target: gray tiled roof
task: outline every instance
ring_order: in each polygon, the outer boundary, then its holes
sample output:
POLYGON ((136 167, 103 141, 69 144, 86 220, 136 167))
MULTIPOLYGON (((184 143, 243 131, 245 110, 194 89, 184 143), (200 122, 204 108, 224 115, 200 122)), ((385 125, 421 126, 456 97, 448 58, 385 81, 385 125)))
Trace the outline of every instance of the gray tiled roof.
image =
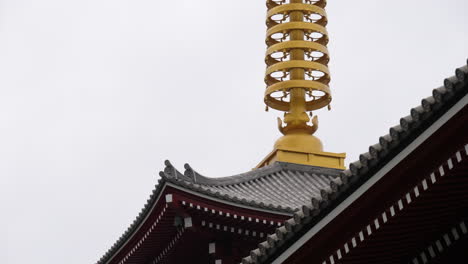
POLYGON ((310 203, 312 198, 319 199, 341 183, 339 175, 342 170, 295 164, 278 162, 271 165, 234 176, 218 178, 209 178, 201 175, 195 171, 186 163, 184 175, 180 173, 166 160, 166 169, 160 173, 161 177, 174 184, 187 188, 221 199, 254 207, 292 213, 297 210, 304 204, 310 203))
POLYGON ((283 213, 291 215, 304 204, 315 203, 335 190, 341 182, 339 176, 342 170, 278 162, 268 166, 245 173, 228 177, 212 178, 202 176, 186 164, 184 174, 181 173, 167 160, 165 170, 160 172, 161 178, 144 207, 131 225, 97 263, 105 264, 112 258, 137 229, 150 212, 165 184, 169 183, 212 197, 241 205, 283 213))
POLYGON ((250 255, 242 260, 242 264, 263 263, 269 263, 278 255, 298 239, 321 219, 347 195, 349 195, 375 174, 376 170, 386 164, 442 115, 468 93, 468 60, 466 65, 455 70, 455 76, 445 79, 442 87, 433 90, 432 96, 422 100, 421 105, 411 109, 410 114, 400 119, 400 124, 389 129, 389 134, 380 137, 378 143, 369 147, 369 151, 360 155, 359 160, 350 164, 350 169, 343 171, 340 175, 341 181, 336 181, 337 187, 333 189, 328 198, 302 205, 302 210, 295 213, 293 218, 286 221, 284 226, 277 228, 275 234, 269 235, 266 241, 259 244, 257 249, 252 250, 250 255))

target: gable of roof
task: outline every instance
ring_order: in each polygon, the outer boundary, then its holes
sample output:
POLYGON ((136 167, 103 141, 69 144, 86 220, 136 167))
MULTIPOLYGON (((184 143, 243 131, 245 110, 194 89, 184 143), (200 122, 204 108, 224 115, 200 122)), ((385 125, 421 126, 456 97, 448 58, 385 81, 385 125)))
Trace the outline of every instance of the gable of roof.
POLYGON ((458 103, 462 102, 466 107, 466 102, 468 90, 468 59, 467 64, 463 67, 456 69, 455 76, 445 79, 443 86, 433 90, 432 95, 422 100, 421 105, 411 109, 410 114, 400 119, 400 124, 389 129, 389 134, 380 137, 378 143, 369 147, 369 151, 360 155, 358 161, 351 163, 348 170, 343 171, 340 175, 340 181, 336 189, 326 199, 303 205, 302 210, 295 213, 293 218, 286 221, 284 226, 277 228, 276 233, 268 236, 267 240, 259 244, 258 248, 251 251, 250 255, 242 260, 242 264, 263 263, 270 263, 278 256, 323 218, 344 199, 358 189, 368 180, 374 176, 378 170, 387 164, 417 137, 458 103))

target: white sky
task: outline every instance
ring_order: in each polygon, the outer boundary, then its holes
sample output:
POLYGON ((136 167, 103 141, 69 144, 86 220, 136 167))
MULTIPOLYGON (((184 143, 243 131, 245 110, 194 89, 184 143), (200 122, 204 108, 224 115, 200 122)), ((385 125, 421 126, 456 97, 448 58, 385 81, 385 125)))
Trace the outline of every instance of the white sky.
MULTIPOLYGON (((263 92, 265 17, 265 0, 206 0, 202 1, 94 0, 65 1, 61 0, 0 0, 0 263, 12 264, 33 263, 95 263, 135 218, 153 189, 165 159, 169 159, 182 171, 185 161, 206 176, 226 176, 250 170, 270 151, 274 142, 280 135, 276 128, 277 111, 264 112, 263 92)), ((468 1, 464 0, 356 0, 352 1, 330 0, 328 4, 333 102, 331 111, 319 111, 320 128, 317 134, 322 140, 327 151, 348 153, 346 164, 353 161, 413 107, 465 63, 468 56, 468 1)))

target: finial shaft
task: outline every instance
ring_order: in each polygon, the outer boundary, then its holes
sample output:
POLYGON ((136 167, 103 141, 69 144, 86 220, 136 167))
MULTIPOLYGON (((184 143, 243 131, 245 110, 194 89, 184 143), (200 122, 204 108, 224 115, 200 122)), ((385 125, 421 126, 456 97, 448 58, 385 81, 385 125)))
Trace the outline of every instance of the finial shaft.
POLYGON ((267 85, 265 96, 265 102, 269 107, 286 112, 284 120, 285 126, 280 126, 281 133, 286 134, 301 132, 311 134, 317 129, 307 124, 310 120, 307 112, 327 106, 331 100, 330 91, 328 85, 330 79, 327 65, 329 58, 326 46, 328 38, 325 26, 327 22, 326 14, 323 8, 326 4, 325 0, 268 0, 266 4, 269 8, 267 18, 268 29, 266 42, 268 46, 266 59, 267 67, 265 80, 267 85))
POLYGON ((264 101, 268 107, 285 112, 283 121, 278 117, 278 127, 284 135, 276 141, 274 151, 260 163, 260 167, 275 161, 282 161, 329 167, 343 168, 344 154, 336 154, 323 152, 322 142, 312 134, 318 129, 318 121, 317 116, 311 116, 312 120, 307 113, 327 106, 331 103, 331 95, 329 87, 330 76, 328 68, 329 54, 326 46, 328 42, 328 34, 326 29, 327 19, 325 10, 326 0, 267 0, 268 13, 266 23, 268 27, 266 41, 268 47, 265 60, 267 67, 265 77, 266 89, 264 101), (308 122, 312 121, 312 125, 308 122))
MULTIPOLYGON (((305 102, 306 91, 302 88, 292 88, 290 92, 290 107, 289 111, 286 115, 284 120, 288 127, 287 131, 292 131, 294 127, 299 128, 307 126, 307 122, 310 120, 308 116, 302 113, 306 113, 305 102)), ((305 80, 305 73, 304 69, 300 68, 293 68, 290 72, 290 80, 305 80)), ((304 60, 304 50, 299 48, 295 48, 290 50, 290 61, 296 60, 300 61, 304 60)), ((304 41, 304 32, 301 30, 292 30, 290 33, 290 41, 304 41)), ((303 18, 304 14, 300 11, 294 11, 290 13, 290 22, 303 22, 303 18)), ((291 3, 302 3, 302 0, 291 0, 291 3)))

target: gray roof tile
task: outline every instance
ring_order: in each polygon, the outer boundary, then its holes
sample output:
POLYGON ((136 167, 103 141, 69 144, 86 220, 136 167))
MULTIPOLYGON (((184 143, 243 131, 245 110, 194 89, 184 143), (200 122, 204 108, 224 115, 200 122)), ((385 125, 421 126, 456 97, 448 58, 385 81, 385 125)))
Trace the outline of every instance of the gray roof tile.
POLYGON ((333 179, 337 178, 342 170, 294 164, 289 163, 277 162, 271 165, 245 173, 228 177, 215 178, 211 178, 200 175, 187 164, 185 166, 185 171, 183 174, 178 171, 166 160, 166 167, 164 172, 160 173, 161 177, 174 184, 217 198, 254 207, 291 213, 298 210, 304 203, 308 203, 313 196, 320 196, 320 190, 328 188, 333 179))

